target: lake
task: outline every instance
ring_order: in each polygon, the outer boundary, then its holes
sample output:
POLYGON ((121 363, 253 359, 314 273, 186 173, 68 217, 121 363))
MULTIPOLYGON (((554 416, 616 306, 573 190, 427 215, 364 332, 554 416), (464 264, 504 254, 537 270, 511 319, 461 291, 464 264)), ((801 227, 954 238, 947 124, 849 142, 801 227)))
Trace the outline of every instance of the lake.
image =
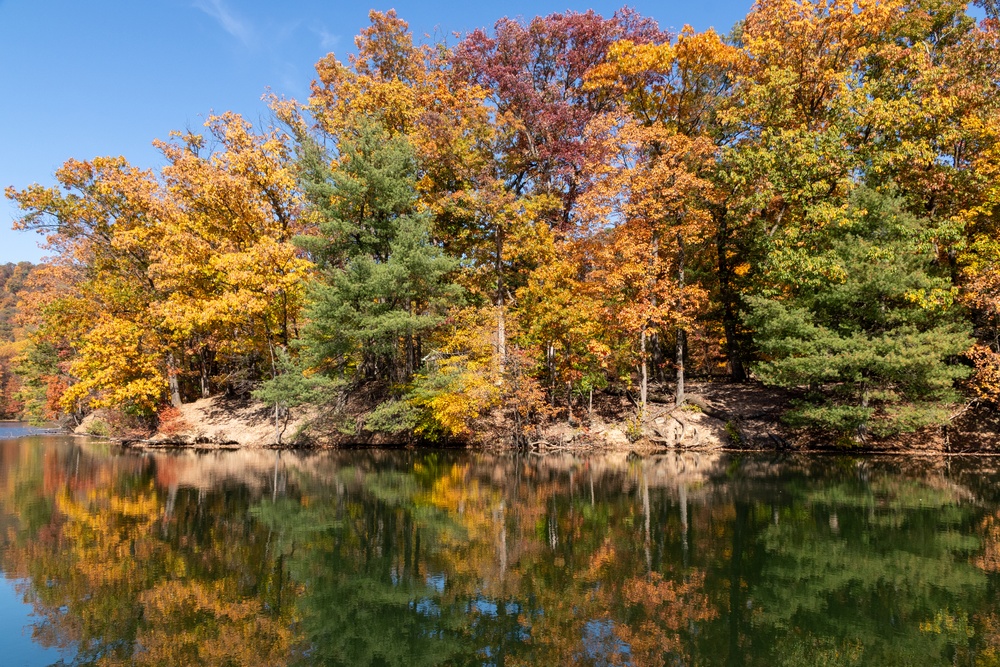
POLYGON ((889 459, 680 453, 644 458, 623 455, 499 456, 450 451, 222 452, 135 452, 97 441, 31 433, 11 424, 0 426, 0 664, 19 665, 1000 665, 1000 458, 889 459))

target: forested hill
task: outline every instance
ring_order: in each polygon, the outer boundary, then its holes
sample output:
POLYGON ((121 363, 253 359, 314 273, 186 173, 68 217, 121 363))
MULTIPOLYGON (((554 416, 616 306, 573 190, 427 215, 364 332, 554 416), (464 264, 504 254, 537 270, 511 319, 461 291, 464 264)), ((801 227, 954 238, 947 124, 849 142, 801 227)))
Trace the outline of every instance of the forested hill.
POLYGON ((20 338, 16 318, 19 294, 25 287, 33 266, 30 262, 0 264, 0 418, 7 419, 18 417, 22 412, 23 404, 18 395, 21 387, 20 379, 14 371, 15 360, 18 355, 18 339, 20 338))
POLYGON ((23 214, 15 226, 45 233, 53 259, 34 271, 32 299, 24 303, 20 369, 33 391, 25 408, 38 417, 108 408, 141 420, 206 395, 254 393, 278 414, 305 403, 324 405, 339 430, 469 440, 502 431, 523 442, 550 419, 585 426, 609 396, 627 408, 619 417, 632 438, 644 435, 651 399, 684 405, 686 376, 756 382, 790 391, 796 400, 784 418, 789 426, 854 444, 942 425, 972 400, 991 407, 1000 393, 1000 30, 994 4, 970 8, 957 0, 760 0, 730 33, 663 30, 655 19, 624 9, 611 17, 569 12, 523 21, 504 19, 449 44, 419 42, 394 12, 372 12, 351 56, 321 58, 308 100, 273 99, 274 125, 257 128, 231 112, 210 117, 202 132, 179 132, 158 143, 164 166, 151 171, 114 156, 68 161, 56 174, 57 185, 7 190, 23 214))

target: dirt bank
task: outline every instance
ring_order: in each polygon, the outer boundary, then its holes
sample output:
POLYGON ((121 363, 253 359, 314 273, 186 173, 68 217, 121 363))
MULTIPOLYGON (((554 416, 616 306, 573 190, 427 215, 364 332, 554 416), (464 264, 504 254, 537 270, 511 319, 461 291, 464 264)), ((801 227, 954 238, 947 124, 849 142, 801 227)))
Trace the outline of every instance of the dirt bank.
MULTIPOLYGON (((1000 453, 1000 415, 985 406, 969 406, 947 425, 889 439, 870 441, 861 447, 820 433, 792 430, 780 421, 795 394, 750 383, 691 381, 685 405, 675 408, 668 386, 653 390, 644 421, 637 423, 635 399, 626 392, 595 394, 593 402, 553 411, 556 416, 529 432, 527 447, 535 451, 606 450, 649 452, 668 450, 728 450, 833 451, 904 453, 1000 453)), ((511 426, 499 419, 483 422, 472 438, 465 442, 425 443, 412 436, 393 436, 356 429, 365 416, 363 406, 353 406, 349 415, 334 416, 317 409, 296 409, 280 417, 276 428, 274 410, 256 401, 216 396, 163 412, 156 433, 130 433, 116 438, 133 446, 148 448, 186 447, 228 448, 311 447, 449 445, 500 451, 512 447, 511 426)), ((107 417, 100 412, 87 417, 76 432, 108 436, 107 417)))
MULTIPOLYGON (((734 447, 773 448, 789 437, 777 419, 786 399, 784 395, 759 388, 719 383, 694 383, 686 405, 674 410, 672 398, 654 392, 643 423, 636 423, 634 399, 625 393, 596 395, 585 410, 578 406, 533 429, 528 438, 528 447, 535 450, 590 449, 638 450, 681 449, 704 450, 734 447)), ((353 406, 350 416, 333 416, 317 409, 296 409, 280 417, 276 428, 274 410, 256 401, 218 396, 196 401, 161 413, 158 427, 154 433, 114 433, 114 421, 106 411, 93 412, 77 427, 76 432, 112 437, 137 447, 261 448, 279 446, 331 447, 354 446, 404 446, 422 444, 416 438, 358 431, 356 424, 363 422, 364 406, 353 406)), ((468 442, 444 443, 499 450, 511 447, 511 426, 498 419, 484 422, 468 442)))

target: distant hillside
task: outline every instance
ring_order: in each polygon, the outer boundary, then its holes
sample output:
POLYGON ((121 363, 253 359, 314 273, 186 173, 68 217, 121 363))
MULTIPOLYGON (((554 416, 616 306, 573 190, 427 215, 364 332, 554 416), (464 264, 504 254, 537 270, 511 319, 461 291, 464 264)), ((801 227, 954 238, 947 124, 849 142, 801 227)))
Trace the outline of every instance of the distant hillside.
POLYGON ((0 418, 9 419, 19 416, 22 406, 16 396, 20 386, 20 379, 13 371, 13 360, 17 354, 17 347, 15 343, 16 317, 19 292, 24 288, 27 278, 35 266, 29 262, 0 264, 0 418))

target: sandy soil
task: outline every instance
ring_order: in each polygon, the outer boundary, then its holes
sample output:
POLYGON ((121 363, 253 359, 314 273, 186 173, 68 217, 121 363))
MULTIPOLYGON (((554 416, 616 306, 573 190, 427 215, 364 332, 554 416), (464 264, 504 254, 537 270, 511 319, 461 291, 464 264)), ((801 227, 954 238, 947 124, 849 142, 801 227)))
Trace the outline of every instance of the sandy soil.
MULTIPOLYGON (((705 381, 690 381, 685 405, 675 408, 670 387, 657 387, 652 390, 645 421, 636 424, 634 396, 604 393, 595 396, 592 405, 573 405, 572 415, 564 406, 550 421, 532 430, 522 447, 541 452, 593 450, 647 453, 681 450, 694 451, 737 450, 834 451, 902 453, 967 453, 1000 452, 1000 413, 981 405, 961 411, 950 425, 860 446, 847 447, 822 434, 793 431, 779 421, 794 394, 751 383, 739 384, 705 381)), ((409 446, 421 444, 415 437, 355 432, 366 411, 362 395, 353 397, 338 415, 301 407, 282 417, 276 430, 273 410, 255 401, 218 396, 193 402, 163 413, 158 431, 150 437, 126 437, 118 438, 138 447, 234 448, 305 447, 323 448, 373 446, 409 446)), ((512 447, 511 426, 498 419, 483 423, 470 442, 448 444, 500 451, 512 447)), ((103 435, 101 421, 107 417, 99 411, 86 418, 76 432, 103 435)))
POLYGON ((259 448, 287 444, 294 441, 297 433, 310 416, 308 411, 298 409, 280 417, 276 427, 274 410, 256 401, 216 396, 186 404, 168 414, 168 419, 162 419, 158 431, 140 444, 150 447, 202 446, 207 447, 259 448))

